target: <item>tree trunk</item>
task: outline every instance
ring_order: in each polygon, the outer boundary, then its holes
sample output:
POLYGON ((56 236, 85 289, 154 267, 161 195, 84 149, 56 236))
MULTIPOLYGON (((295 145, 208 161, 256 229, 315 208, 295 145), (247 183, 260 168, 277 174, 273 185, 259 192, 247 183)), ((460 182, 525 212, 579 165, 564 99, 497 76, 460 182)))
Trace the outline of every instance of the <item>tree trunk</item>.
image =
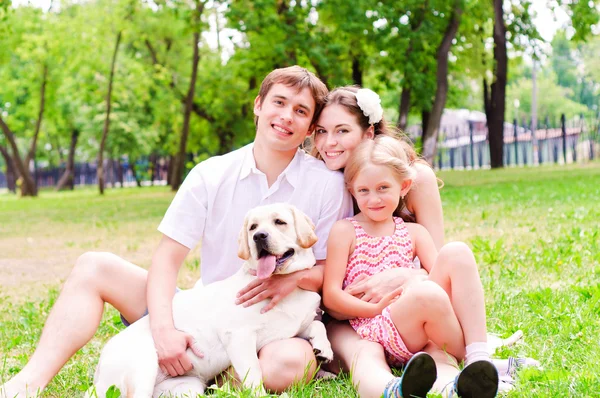
POLYGON ((449 23, 437 52, 437 72, 436 81, 437 85, 435 97, 427 127, 423 135, 423 155, 425 159, 429 164, 433 165, 435 158, 441 118, 446 103, 448 87, 448 55, 460 23, 462 12, 462 5, 461 0, 456 0, 449 23))
POLYGON ((358 56, 354 56, 356 57, 353 57, 352 66, 352 74, 353 84, 362 87, 363 83, 363 74, 358 56))
POLYGON ((181 136, 179 150, 173 172, 173 178, 171 187, 175 192, 182 183, 185 161, 186 151, 190 120, 191 116, 197 76, 199 60, 199 50, 198 46, 200 38, 200 19, 204 5, 200 0, 196 0, 196 8, 194 18, 193 52, 192 69, 192 73, 185 104, 184 115, 184 121, 181 136))
POLYGON ((37 141, 38 139, 44 112, 45 108, 45 97, 46 87, 47 81, 48 69, 47 65, 44 65, 43 72, 42 83, 40 91, 40 106, 34 134, 29 151, 26 156, 25 160, 25 164, 28 165, 30 164, 31 160, 35 160, 37 145, 37 141))
POLYGON ((217 132, 218 140, 219 142, 218 155, 222 155, 227 153, 231 151, 232 149, 234 136, 231 130, 227 130, 219 129, 217 132))
MULTIPOLYGON (((412 80, 412 76, 409 76, 408 72, 405 68, 401 97, 400 96, 399 115, 397 124, 397 128, 402 131, 406 130, 408 115, 410 110, 411 88, 408 82, 412 80)), ((429 1, 426 0, 417 10, 414 18, 410 18, 411 28, 411 33, 408 48, 404 58, 407 59, 411 56, 414 46, 414 41, 420 39, 420 36, 416 33, 422 28, 425 17, 429 11, 429 1)))
POLYGON ((489 99, 489 106, 486 106, 486 115, 488 124, 489 138, 490 158, 491 168, 499 168, 503 167, 504 136, 505 100, 507 76, 507 63, 506 30, 503 11, 503 4, 502 0, 494 0, 494 30, 493 34, 494 42, 494 57, 495 61, 494 70, 494 81, 491 86, 491 96, 489 99))
POLYGON ((399 116, 397 124, 397 128, 402 131, 406 130, 408 116, 410 108, 411 89, 406 83, 402 89, 401 98, 400 96, 399 116))
POLYGON ((5 160, 6 166, 6 173, 7 187, 10 192, 16 193, 16 181, 18 177, 16 171, 13 160, 8 151, 6 147, 0 146, 0 152, 5 160))
POLYGON ((152 153, 150 156, 149 160, 150 164, 150 182, 151 186, 154 186, 154 182, 156 178, 156 173, 158 165, 158 156, 156 153, 152 153))
POLYGON ((78 129, 73 129, 71 135, 71 140, 68 157, 65 170, 63 174, 59 180, 57 184, 56 190, 74 190, 74 160, 75 150, 80 132, 78 129))
MULTIPOLYGON (((215 121, 214 117, 208 114, 205 109, 201 107, 197 102, 193 102, 192 107, 192 111, 198 116, 212 123, 215 121)), ((177 95, 181 101, 181 103, 185 106, 187 99, 187 97, 177 89, 175 82, 175 76, 176 76, 173 72, 171 76, 171 81, 169 85, 174 91, 177 95)), ((152 59, 153 65, 160 65, 164 67, 166 66, 159 62, 156 51, 152 45, 148 40, 145 40, 146 47, 148 48, 152 59)), ((255 79, 254 77, 251 79, 255 79)))
POLYGON ((137 187, 141 187, 141 181, 138 175, 137 174, 136 166, 135 165, 136 159, 134 159, 131 157, 130 156, 129 165, 133 176, 136 182, 137 187))
POLYGON ((108 174, 109 179, 111 188, 115 188, 116 186, 116 182, 115 177, 116 173, 115 166, 115 160, 111 157, 109 157, 108 162, 108 167, 109 169, 107 174, 108 174))
POLYGON ((167 185, 172 186, 173 179, 175 166, 176 166, 176 156, 174 155, 170 155, 169 158, 167 166, 167 185))
POLYGON ((325 74, 322 66, 318 61, 318 60, 314 58, 310 60, 311 64, 315 69, 317 77, 323 82, 328 89, 332 89, 331 88, 329 84, 329 76, 325 74))
MULTIPOLYGON (((422 142, 421 143, 421 147, 423 144, 425 131, 427 131, 429 123, 430 117, 430 112, 426 110, 422 110, 421 113, 422 130, 421 135, 422 142)), ((422 152, 422 147, 421 150, 422 152)))
POLYGON ((123 167, 121 162, 119 158, 118 157, 115 159, 117 170, 117 179, 119 183, 121 188, 125 187, 124 186, 124 178, 123 167))
POLYGON ((28 165, 24 164, 20 156, 14 135, 0 115, 0 127, 8 141, 13 153, 13 162, 22 180, 21 183, 21 196, 37 196, 37 186, 29 170, 28 165))
POLYGON ((122 35, 122 31, 120 31, 117 36, 114 50, 112 60, 109 80, 108 91, 106 98, 106 114, 101 142, 98 155, 98 162, 97 175, 99 190, 101 195, 104 194, 104 186, 105 182, 104 178, 103 159, 103 155, 110 124, 111 100, 115 66, 119 47, 122 35))

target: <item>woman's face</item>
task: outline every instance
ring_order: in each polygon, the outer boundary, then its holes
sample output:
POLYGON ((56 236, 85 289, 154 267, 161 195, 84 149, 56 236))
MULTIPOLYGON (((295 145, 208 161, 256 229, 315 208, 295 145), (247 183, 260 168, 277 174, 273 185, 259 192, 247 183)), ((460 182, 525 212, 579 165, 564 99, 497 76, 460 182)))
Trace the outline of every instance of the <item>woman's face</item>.
POLYGON ((324 108, 316 124, 314 144, 329 170, 339 170, 344 168, 352 152, 365 137, 372 138, 373 135, 369 128, 365 133, 358 123, 357 118, 340 105, 334 104, 324 108))

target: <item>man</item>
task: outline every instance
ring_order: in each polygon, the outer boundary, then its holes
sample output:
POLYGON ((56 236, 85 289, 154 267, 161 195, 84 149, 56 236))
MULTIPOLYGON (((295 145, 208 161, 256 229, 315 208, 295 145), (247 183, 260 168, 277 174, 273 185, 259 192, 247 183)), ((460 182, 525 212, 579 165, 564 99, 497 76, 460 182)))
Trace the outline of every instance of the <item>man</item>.
MULTIPOLYGON (((190 250, 202 240, 201 262, 203 284, 229 277, 243 264, 237 256, 237 237, 246 211, 258 205, 279 202, 290 202, 306 213, 314 221, 319 239, 313 250, 320 266, 326 258, 326 242, 330 228, 335 221, 351 214, 353 205, 344 185, 342 173, 328 171, 323 163, 297 149, 310 133, 327 93, 325 85, 313 74, 297 66, 274 70, 264 80, 254 104, 256 135, 254 143, 226 155, 209 159, 194 168, 183 183, 159 227, 164 236, 154 254, 149 272, 109 253, 86 253, 78 259, 46 323, 37 348, 29 362, 20 373, 0 388, 0 398, 31 396, 44 388, 72 355, 92 338, 100 322, 105 301, 112 304, 127 322, 134 322, 149 312, 151 327, 161 369, 172 376, 182 375, 192 367, 185 350, 193 345, 192 337, 173 328, 172 303, 178 271, 190 250)), ((265 387, 279 393, 315 370, 315 358, 309 343, 301 339, 289 339, 269 344, 260 351, 259 356, 265 387)), ((239 305, 250 305, 270 297, 269 310, 296 287, 319 292, 322 285, 322 267, 318 266, 306 271, 251 284, 239 293, 239 305)))

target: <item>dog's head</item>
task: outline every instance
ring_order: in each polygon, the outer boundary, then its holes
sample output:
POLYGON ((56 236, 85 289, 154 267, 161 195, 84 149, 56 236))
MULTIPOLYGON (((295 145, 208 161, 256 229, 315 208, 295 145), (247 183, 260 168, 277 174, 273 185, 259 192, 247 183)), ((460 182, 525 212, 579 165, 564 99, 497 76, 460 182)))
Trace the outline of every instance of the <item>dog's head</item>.
POLYGON ((312 267, 315 263, 315 257, 310 247, 318 240, 314 232, 314 225, 308 216, 290 204, 279 203, 255 208, 247 213, 239 237, 239 245, 238 256, 247 261, 248 267, 255 270, 258 277, 262 279, 268 278, 272 274, 286 274, 312 267))

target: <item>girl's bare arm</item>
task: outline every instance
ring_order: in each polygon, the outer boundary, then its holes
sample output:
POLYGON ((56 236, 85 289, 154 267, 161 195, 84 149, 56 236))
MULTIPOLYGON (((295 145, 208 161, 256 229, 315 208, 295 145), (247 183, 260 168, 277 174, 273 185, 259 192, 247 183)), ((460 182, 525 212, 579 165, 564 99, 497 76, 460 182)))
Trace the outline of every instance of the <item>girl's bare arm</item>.
POLYGON ((342 287, 346 272, 348 260, 351 248, 355 239, 355 233, 354 228, 351 223, 345 220, 342 220, 335 223, 329 235, 327 251, 327 258, 324 273, 323 296, 323 302, 326 309, 344 317, 351 318, 359 317, 364 318, 369 318, 381 313, 378 305, 365 302, 344 291, 342 287))

